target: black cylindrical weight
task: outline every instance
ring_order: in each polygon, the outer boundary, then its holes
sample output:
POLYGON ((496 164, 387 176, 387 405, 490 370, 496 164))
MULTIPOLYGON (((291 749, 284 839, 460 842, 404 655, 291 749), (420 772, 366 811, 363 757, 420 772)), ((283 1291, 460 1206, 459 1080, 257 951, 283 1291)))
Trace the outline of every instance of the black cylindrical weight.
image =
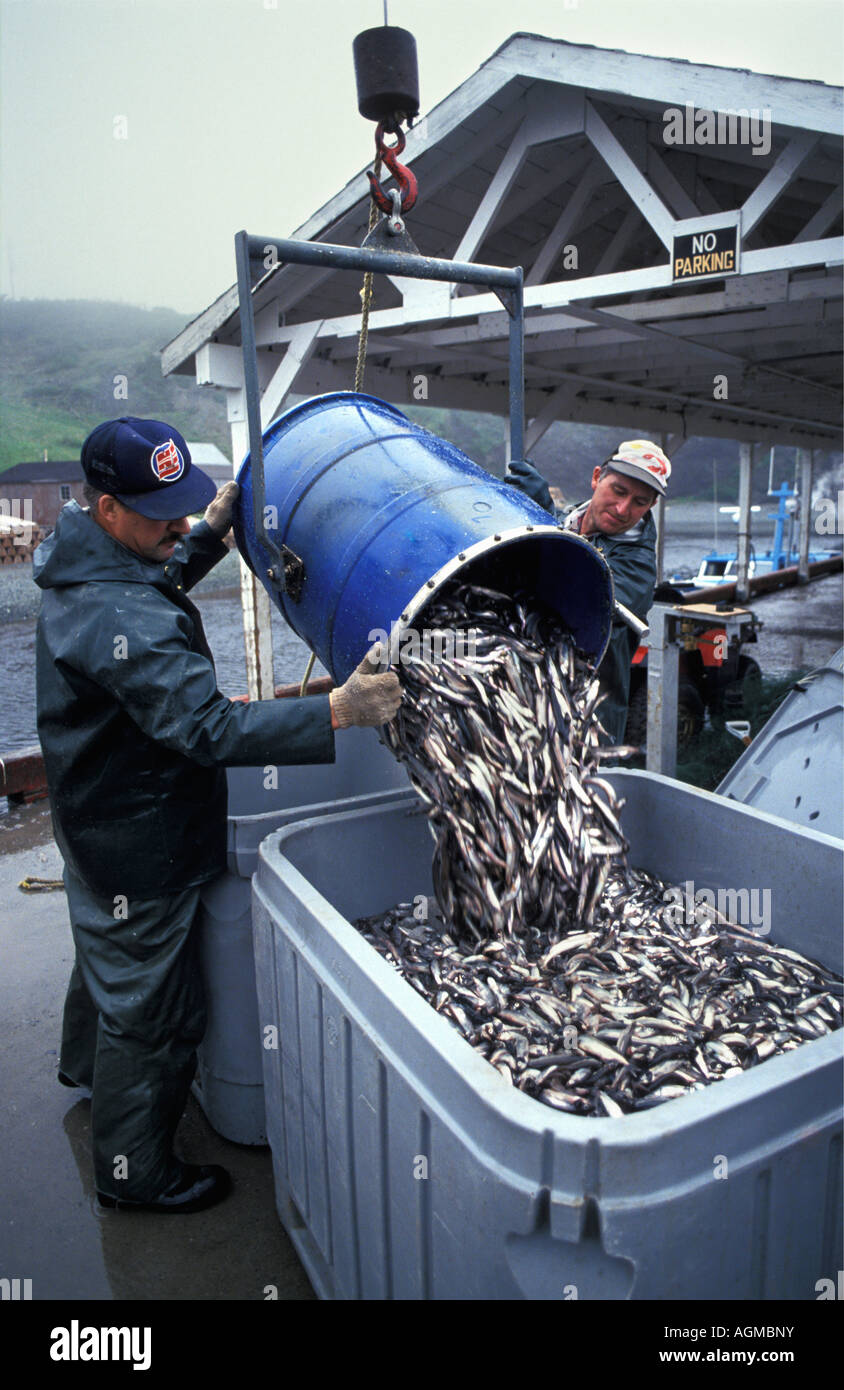
POLYGON ((387 121, 398 112, 413 119, 419 112, 419 87, 416 45, 413 35, 405 29, 394 26, 380 26, 362 32, 354 38, 353 49, 359 111, 366 118, 376 122, 387 121))

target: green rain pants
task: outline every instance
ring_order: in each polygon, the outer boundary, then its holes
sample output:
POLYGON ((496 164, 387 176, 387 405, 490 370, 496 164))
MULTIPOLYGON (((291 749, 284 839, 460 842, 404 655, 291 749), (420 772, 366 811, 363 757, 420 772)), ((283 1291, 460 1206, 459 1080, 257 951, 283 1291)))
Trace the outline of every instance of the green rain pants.
POLYGON ((205 1030, 205 1013, 198 957, 197 911, 201 889, 197 886, 162 898, 129 901, 97 897, 65 865, 64 876, 76 955, 64 1009, 60 1069, 72 1080, 92 1091, 91 1123, 96 1190, 107 1195, 145 1202, 158 1197, 179 1172, 171 1145, 185 1105, 196 1064, 196 1050, 205 1030))

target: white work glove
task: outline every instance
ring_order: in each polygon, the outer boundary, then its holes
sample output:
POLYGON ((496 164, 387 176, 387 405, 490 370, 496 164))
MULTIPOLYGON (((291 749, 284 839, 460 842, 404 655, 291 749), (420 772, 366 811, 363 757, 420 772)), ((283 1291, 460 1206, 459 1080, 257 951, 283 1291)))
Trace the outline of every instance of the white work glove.
POLYGON ((397 675, 393 671, 377 674, 381 657, 381 648, 377 643, 365 657, 343 686, 331 691, 329 697, 335 724, 339 730, 353 726, 368 727, 380 726, 392 720, 399 708, 403 696, 397 675))
POLYGON ((232 521, 233 506, 239 494, 239 485, 233 480, 223 485, 206 509, 204 519, 215 534, 220 538, 224 537, 231 527, 232 521))

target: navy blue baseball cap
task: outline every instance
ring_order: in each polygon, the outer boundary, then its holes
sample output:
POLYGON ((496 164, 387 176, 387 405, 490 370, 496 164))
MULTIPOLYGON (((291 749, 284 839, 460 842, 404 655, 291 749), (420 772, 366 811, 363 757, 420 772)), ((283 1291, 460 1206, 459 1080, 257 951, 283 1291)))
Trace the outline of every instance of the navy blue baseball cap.
POLYGON ((115 497, 128 508, 150 519, 176 520, 205 508, 216 495, 216 484, 192 462, 187 445, 182 435, 170 425, 160 421, 127 417, 101 423, 86 438, 81 449, 81 462, 86 479, 92 486, 115 497))

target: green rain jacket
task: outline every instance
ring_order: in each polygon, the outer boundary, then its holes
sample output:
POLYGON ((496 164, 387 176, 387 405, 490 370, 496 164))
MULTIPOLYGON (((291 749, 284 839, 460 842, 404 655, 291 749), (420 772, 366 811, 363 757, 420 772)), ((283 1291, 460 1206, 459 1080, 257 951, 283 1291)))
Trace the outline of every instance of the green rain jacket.
MULTIPOLYGON (((597 532, 584 538, 603 554, 609 565, 613 576, 615 599, 644 621, 652 604, 656 578, 656 527, 649 511, 636 526, 627 532, 612 536, 597 532)), ((637 639, 628 625, 618 618, 613 621, 609 645, 598 670, 605 693, 597 710, 605 729, 610 744, 622 744, 624 739, 629 699, 631 662, 637 646, 637 639)), ((555 509, 546 481, 528 461, 512 463, 506 479, 547 510, 554 513, 555 509)), ((584 504, 566 508, 566 516, 579 510, 584 504)))
POLYGON ((335 752, 328 696, 274 702, 234 703, 220 693, 199 613, 185 594, 226 554, 226 547, 203 521, 193 528, 166 565, 148 562, 112 538, 74 501, 62 508, 54 532, 34 553, 34 579, 44 592, 37 628, 36 661, 38 733, 44 756, 56 838, 65 861, 95 894, 157 898, 202 883, 224 871, 226 859, 227 786, 224 767, 334 762, 335 752))

